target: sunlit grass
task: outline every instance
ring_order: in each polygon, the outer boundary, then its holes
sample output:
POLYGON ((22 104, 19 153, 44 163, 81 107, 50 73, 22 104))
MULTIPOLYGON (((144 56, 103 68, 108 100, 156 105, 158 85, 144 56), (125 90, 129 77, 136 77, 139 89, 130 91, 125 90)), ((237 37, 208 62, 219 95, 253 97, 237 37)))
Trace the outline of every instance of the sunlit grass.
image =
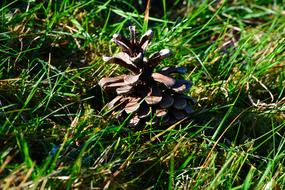
POLYGON ((172 6, 163 0, 156 5, 151 5, 148 19, 144 17, 144 6, 134 1, 74 1, 65 0, 44 2, 32 1, 3 1, 0 10, 0 183, 0 189, 24 188, 69 189, 75 188, 84 189, 94 188, 117 189, 147 188, 163 189, 285 189, 284 171, 285 83, 284 7, 282 3, 252 1, 210 2, 174 1, 172 6), (154 38, 148 53, 167 47, 173 51, 173 56, 163 61, 162 65, 179 65, 187 67, 188 71, 184 78, 192 80, 194 84, 189 93, 197 99, 196 114, 189 120, 159 129, 149 125, 139 129, 127 128, 125 122, 118 124, 108 113, 104 106, 114 95, 103 93, 96 83, 104 76, 115 75, 125 72, 122 68, 112 65, 105 65, 102 60, 102 55, 111 55, 118 51, 110 40, 115 32, 127 34, 127 27, 130 23, 136 25, 138 31, 142 32, 150 27, 154 32, 154 38))

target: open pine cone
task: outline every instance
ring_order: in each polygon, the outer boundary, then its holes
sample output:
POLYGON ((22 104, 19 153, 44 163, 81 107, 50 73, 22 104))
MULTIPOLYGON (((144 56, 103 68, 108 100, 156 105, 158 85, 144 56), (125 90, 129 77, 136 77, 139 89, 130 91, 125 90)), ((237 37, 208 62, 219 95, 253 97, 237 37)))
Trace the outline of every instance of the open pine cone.
POLYGON ((154 72, 154 70, 161 60, 171 54, 170 50, 164 49, 149 56, 149 58, 145 57, 145 51, 154 33, 149 29, 138 41, 136 35, 136 31, 134 26, 130 26, 130 40, 127 39, 119 34, 115 34, 112 40, 123 49, 121 50, 123 51, 111 57, 104 56, 103 60, 108 63, 118 64, 128 69, 130 72, 126 74, 114 77, 107 77, 103 78, 99 81, 99 85, 106 90, 116 90, 117 95, 112 101, 108 103, 108 108, 113 110, 113 114, 116 114, 120 118, 124 119, 130 114, 132 114, 129 122, 129 126, 136 126, 140 124, 150 123, 155 124, 166 124, 175 122, 189 116, 193 112, 192 105, 194 101, 191 97, 184 94, 191 87, 192 83, 186 80, 173 78, 173 74, 177 74, 185 73, 186 69, 182 67, 171 66, 154 72))

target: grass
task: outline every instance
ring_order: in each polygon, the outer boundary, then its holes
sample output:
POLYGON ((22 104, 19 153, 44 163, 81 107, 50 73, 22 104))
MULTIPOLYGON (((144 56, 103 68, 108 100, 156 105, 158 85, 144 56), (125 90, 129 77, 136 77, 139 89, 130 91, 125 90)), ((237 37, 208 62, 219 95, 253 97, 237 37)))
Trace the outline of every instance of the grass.
POLYGON ((26 189, 135 189, 272 189, 285 189, 284 149, 285 107, 284 91, 285 87, 285 48, 284 44, 285 28, 284 4, 278 1, 183 1, 177 0, 170 3, 163 0, 156 4, 151 4, 148 17, 144 18, 144 6, 134 1, 73 1, 69 0, 43 1, 16 1, 2 1, 0 9, 0 183, 1 189, 21 188, 26 189), (197 114, 192 122, 177 123, 162 129, 149 126, 136 130, 125 127, 126 123, 116 124, 103 107, 112 95, 103 93, 96 83, 104 76, 114 75, 124 72, 122 68, 112 65, 104 65, 101 55, 111 55, 119 49, 109 41, 114 33, 126 33, 128 24, 134 24, 141 33, 150 27, 154 32, 154 39, 148 51, 151 53, 166 47, 174 52, 172 57, 162 62, 161 67, 165 65, 182 65, 187 67, 188 73, 185 78, 192 80, 194 84, 189 93, 197 100, 197 114))

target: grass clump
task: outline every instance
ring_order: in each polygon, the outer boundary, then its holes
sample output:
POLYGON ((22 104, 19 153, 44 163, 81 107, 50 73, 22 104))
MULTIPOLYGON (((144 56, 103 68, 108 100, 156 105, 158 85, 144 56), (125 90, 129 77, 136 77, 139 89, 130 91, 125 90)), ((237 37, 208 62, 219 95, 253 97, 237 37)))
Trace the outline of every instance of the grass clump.
POLYGON ((284 128, 285 124, 284 73, 284 5, 278 2, 258 1, 198 1, 173 1, 173 6, 168 2, 162 0, 157 4, 151 4, 148 18, 144 13, 146 5, 132 1, 74 1, 65 0, 48 2, 34 1, 2 1, 0 11, 0 145, 0 189, 25 188, 41 188, 64 189, 81 188, 130 189, 134 188, 171 189, 284 189, 284 128), (176 123, 163 128, 147 125, 137 130, 128 129, 125 122, 118 123, 107 117, 108 112, 103 106, 112 98, 113 94, 104 94, 97 84, 101 77, 125 73, 122 68, 112 65, 103 66, 102 55, 112 55, 119 50, 109 42, 113 34, 128 32, 124 29, 130 24, 135 25, 141 33, 152 27, 155 37, 148 51, 154 52, 164 48, 169 48, 174 52, 173 56, 161 63, 161 67, 174 65, 187 67, 188 72, 183 76, 195 83, 188 94, 197 99, 197 108, 200 112, 189 122, 176 123))

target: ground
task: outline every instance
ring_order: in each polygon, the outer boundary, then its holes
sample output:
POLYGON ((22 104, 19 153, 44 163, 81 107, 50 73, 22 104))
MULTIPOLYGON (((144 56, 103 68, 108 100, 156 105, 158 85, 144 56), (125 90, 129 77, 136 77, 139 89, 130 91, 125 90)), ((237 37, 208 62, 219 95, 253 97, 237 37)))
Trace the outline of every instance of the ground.
POLYGON ((285 13, 284 4, 278 1, 181 1, 151 0, 149 6, 142 1, 111 0, 107 1, 62 0, 46 1, 2 1, 0 9, 0 145, 0 189, 40 189, 148 189, 285 189, 284 171, 285 83, 285 13), (194 114, 184 121, 167 126, 159 127, 148 125, 135 129, 126 127, 126 122, 118 122, 109 113, 105 105, 115 94, 104 92, 98 85, 98 81, 104 76, 114 76, 127 72, 122 67, 103 63, 102 56, 115 54, 119 49, 111 40, 113 34, 118 33, 128 35, 128 25, 135 25, 140 34, 151 28, 154 32, 154 38, 148 50, 149 54, 164 48, 170 48, 173 53, 171 57, 162 61, 158 67, 177 65, 186 67, 188 72, 183 76, 194 84, 188 94, 197 100, 194 114))

